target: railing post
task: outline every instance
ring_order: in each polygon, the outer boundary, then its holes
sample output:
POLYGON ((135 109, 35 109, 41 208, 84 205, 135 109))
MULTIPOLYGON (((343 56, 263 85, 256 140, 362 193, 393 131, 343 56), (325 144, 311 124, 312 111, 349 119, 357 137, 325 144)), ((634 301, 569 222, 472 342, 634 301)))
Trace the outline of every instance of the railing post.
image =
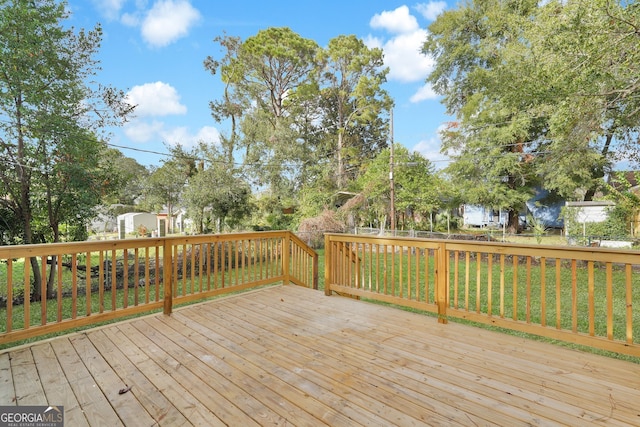
POLYGON ((164 314, 169 316, 172 312, 173 298, 173 280, 172 276, 173 260, 173 246, 169 243, 169 239, 165 238, 163 246, 163 275, 162 275, 164 286, 164 314))
POLYGON ((438 322, 444 324, 448 323, 447 316, 447 293, 448 271, 448 260, 446 248, 446 243, 438 243, 438 250, 434 252, 437 258, 436 265, 436 301, 438 313, 438 322))
POLYGON ((318 268, 319 266, 318 261, 318 257, 317 253, 316 253, 313 258, 313 265, 312 267, 313 271, 313 275, 312 282, 313 280, 312 286, 314 290, 318 290, 318 268))
POLYGON ((282 269, 284 277, 283 281, 284 285, 289 285, 290 279, 290 256, 291 246, 290 231, 286 231, 283 239, 282 240, 283 248, 282 269))
POLYGON ((331 296, 330 282, 332 262, 331 247, 331 242, 329 234, 325 234, 325 251, 324 258, 325 256, 324 281, 324 291, 326 296, 331 296))

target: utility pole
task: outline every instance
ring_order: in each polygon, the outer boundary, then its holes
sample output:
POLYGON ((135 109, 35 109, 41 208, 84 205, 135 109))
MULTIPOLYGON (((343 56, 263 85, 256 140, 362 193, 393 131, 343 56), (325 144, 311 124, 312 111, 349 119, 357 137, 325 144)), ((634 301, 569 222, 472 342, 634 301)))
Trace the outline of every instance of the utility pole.
POLYGON ((394 177, 394 148, 393 125, 393 109, 390 112, 390 170, 389 174, 390 184, 390 205, 391 227, 392 234, 395 236, 396 222, 395 198, 394 177))

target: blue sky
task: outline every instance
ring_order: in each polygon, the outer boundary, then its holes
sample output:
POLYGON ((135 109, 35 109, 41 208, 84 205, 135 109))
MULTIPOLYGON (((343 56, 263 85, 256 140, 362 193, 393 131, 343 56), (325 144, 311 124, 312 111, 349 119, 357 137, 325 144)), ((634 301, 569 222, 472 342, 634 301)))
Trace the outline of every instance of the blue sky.
MULTIPOLYGON (((188 0, 69 0, 70 24, 77 28, 93 28, 98 21, 102 26, 104 34, 99 56, 102 67, 97 80, 126 91, 131 102, 138 105, 135 118, 123 127, 112 131, 110 143, 142 150, 167 153, 166 144, 180 144, 188 148, 201 141, 216 143, 220 133, 229 134, 226 125, 215 123, 210 114, 209 102, 220 98, 222 89, 218 76, 213 76, 204 69, 203 62, 208 55, 220 58, 222 53, 214 38, 225 34, 246 39, 269 27, 287 27, 324 47, 330 39, 343 34, 353 34, 364 40, 368 46, 382 48, 390 71, 385 88, 394 100, 394 140, 412 150, 421 152, 439 168, 447 165, 439 151, 438 129, 448 120, 438 98, 424 82, 434 62, 419 52, 426 35, 426 28, 439 12, 448 7, 445 1, 406 3, 401 1, 361 0, 280 2, 231 0, 224 1, 188 0)), ((123 153, 144 165, 160 165, 165 156, 122 148, 123 153)))

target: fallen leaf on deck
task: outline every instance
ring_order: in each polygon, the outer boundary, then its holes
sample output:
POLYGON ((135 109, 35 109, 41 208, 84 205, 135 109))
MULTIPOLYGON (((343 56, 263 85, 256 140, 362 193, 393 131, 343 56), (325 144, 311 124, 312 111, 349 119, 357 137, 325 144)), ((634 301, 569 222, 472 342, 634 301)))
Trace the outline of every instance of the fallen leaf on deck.
POLYGON ((119 394, 124 394, 131 390, 132 388, 132 386, 127 386, 124 388, 119 390, 119 394))

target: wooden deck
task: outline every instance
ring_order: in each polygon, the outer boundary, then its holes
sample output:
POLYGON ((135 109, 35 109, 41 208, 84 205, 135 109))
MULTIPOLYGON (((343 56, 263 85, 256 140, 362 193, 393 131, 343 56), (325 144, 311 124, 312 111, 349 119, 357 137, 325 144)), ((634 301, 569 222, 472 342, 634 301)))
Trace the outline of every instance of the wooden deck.
POLYGON ((248 426, 254 425, 335 426, 374 425, 386 426, 439 425, 448 426, 517 425, 640 425, 640 365, 612 359, 454 323, 443 325, 429 317, 293 286, 277 286, 178 309, 169 317, 157 314, 0 352, 0 405, 64 405, 67 426, 98 425, 152 426, 215 425, 248 426), (131 391, 119 394, 127 386, 131 391))

